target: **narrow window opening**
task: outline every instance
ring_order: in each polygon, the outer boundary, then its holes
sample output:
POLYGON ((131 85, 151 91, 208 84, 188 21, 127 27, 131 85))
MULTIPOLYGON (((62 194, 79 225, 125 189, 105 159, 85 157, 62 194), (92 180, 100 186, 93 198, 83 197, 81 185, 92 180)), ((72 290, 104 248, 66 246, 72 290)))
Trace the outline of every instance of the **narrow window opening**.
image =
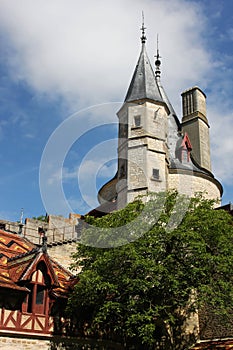
POLYGON ((120 179, 127 177, 126 176, 125 166, 123 164, 120 168, 120 179))
POLYGON ((33 289, 34 285, 29 285, 28 288, 30 290, 27 301, 28 305, 27 303, 27 311, 28 313, 32 313, 32 309, 33 295, 33 289))
POLYGON ((154 119, 153 119, 155 122, 159 113, 160 107, 155 111, 154 112, 154 119))
POLYGON ((37 285, 36 300, 36 304, 39 305, 43 304, 44 302, 45 287, 41 285, 37 285))
POLYGON ((134 123, 135 127, 140 127, 141 125, 141 117, 142 116, 138 115, 134 117, 134 123))
POLYGON ((153 179, 159 180, 159 169, 157 169, 153 168, 152 175, 153 179))

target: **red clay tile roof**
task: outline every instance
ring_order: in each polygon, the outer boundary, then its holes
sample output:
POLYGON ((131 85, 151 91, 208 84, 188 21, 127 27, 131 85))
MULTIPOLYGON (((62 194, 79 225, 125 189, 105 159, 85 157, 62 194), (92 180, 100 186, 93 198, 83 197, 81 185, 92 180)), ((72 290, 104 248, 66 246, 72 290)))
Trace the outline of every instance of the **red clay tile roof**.
POLYGON ((23 282, 29 280, 37 265, 40 261, 44 261, 50 274, 53 294, 57 297, 66 297, 70 289, 74 282, 74 276, 69 272, 48 256, 48 254, 42 251, 35 245, 25 238, 13 233, 11 233, 0 230, 0 287, 22 291, 28 291, 28 288, 22 286, 23 282))
POLYGON ((1 273, 0 274, 0 287, 10 289, 8 288, 22 291, 27 291, 29 290, 25 287, 21 287, 16 284, 3 272, 1 273))

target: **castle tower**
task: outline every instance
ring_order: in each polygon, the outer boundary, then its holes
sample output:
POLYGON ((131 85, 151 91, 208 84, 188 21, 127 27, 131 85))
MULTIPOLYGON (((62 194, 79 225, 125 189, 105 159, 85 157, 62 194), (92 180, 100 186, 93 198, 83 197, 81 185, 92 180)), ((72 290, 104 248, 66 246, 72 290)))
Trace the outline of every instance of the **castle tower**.
POLYGON ((175 189, 180 193, 191 196, 198 192, 202 192, 206 198, 221 200, 222 192, 222 186, 211 172, 209 128, 206 112, 205 95, 197 86, 182 93, 183 103, 183 116, 181 124, 166 94, 160 81, 160 69, 161 63, 158 48, 156 58, 154 72, 146 51, 145 28, 143 24, 142 30, 140 55, 129 87, 123 105, 117 114, 119 121, 118 148, 118 170, 115 176, 99 190, 98 197, 100 204, 98 210, 104 212, 122 208, 128 203, 132 201, 139 195, 146 195, 152 192, 158 192, 175 189))
POLYGON ((188 133, 192 146, 192 151, 191 153, 195 162, 201 167, 210 171, 211 171, 210 145, 209 132, 209 126, 208 121, 206 115, 206 96, 198 87, 194 87, 182 93, 182 105, 183 109, 182 128, 183 131, 188 133))
POLYGON ((122 208, 129 202, 139 195, 144 195, 150 192, 166 191, 168 172, 167 165, 169 161, 167 140, 168 128, 168 121, 169 109, 163 98, 158 84, 160 72, 159 69, 160 64, 159 57, 157 57, 157 79, 155 76, 147 54, 145 45, 146 39, 143 25, 141 40, 142 44, 140 56, 136 67, 123 105, 118 113, 119 123, 118 162, 118 181, 117 188, 118 208, 122 208))

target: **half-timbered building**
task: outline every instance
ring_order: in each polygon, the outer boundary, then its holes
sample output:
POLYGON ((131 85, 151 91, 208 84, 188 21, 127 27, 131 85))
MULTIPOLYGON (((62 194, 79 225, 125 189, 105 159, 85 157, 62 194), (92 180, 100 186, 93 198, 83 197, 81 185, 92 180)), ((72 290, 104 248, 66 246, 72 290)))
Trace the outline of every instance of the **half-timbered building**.
POLYGON ((0 332, 9 333, 46 335, 65 332, 65 326, 64 311, 66 304, 68 294, 76 281, 72 274, 52 259, 48 254, 46 248, 46 242, 40 247, 35 245, 25 238, 17 234, 0 230, 0 332))

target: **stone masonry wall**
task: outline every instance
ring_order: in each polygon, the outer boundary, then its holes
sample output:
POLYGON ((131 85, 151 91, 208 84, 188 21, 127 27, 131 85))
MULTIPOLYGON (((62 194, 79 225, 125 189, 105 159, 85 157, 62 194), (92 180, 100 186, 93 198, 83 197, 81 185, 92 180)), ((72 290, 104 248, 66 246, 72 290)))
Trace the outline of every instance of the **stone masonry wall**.
POLYGON ((0 349, 3 350, 16 350, 14 349, 21 350, 51 350, 50 344, 49 340, 32 339, 26 338, 19 338, 4 336, 0 336, 0 349))
POLYGON ((65 268, 70 270, 70 266, 72 262, 71 256, 76 250, 77 243, 79 238, 79 229, 82 225, 82 220, 80 220, 80 215, 76 214, 70 214, 69 218, 66 218, 52 215, 48 216, 48 222, 43 221, 34 219, 26 219, 24 225, 20 228, 20 224, 16 222, 11 222, 3 220, 0 220, 0 224, 1 228, 10 232, 14 232, 21 235, 29 240, 33 243, 37 245, 42 245, 42 236, 39 232, 40 228, 46 231, 47 241, 48 246, 47 247, 49 255, 65 268), (20 234, 20 229, 22 229, 22 231, 20 234))
POLYGON ((206 125, 204 121, 200 119, 198 122, 199 134, 200 141, 199 139, 200 145, 200 161, 201 159, 200 165, 204 168, 210 171, 211 171, 211 163, 210 148, 210 144, 209 129, 206 125))
POLYGON ((49 256, 55 260, 61 265, 65 268, 71 271, 70 266, 73 261, 71 257, 72 254, 75 253, 78 242, 73 242, 71 243, 64 244, 48 247, 48 252, 49 256))
POLYGON ((49 215, 46 222, 44 221, 27 218, 25 221, 25 224, 23 228, 23 235, 35 244, 42 244, 42 238, 39 232, 40 228, 46 230, 47 242, 49 244, 55 243, 59 243, 70 240, 74 240, 77 238, 76 227, 79 223, 80 215, 78 214, 70 214, 69 218, 65 218, 61 216, 49 215))
POLYGON ((33 334, 30 338, 26 336, 12 336, 14 337, 8 336, 0 335, 0 349, 3 350, 56 350, 66 350, 70 349, 77 350, 121 350, 124 348, 119 343, 115 343, 110 341, 97 341, 89 339, 83 339, 59 337, 53 337, 46 339, 41 338, 37 338, 33 339, 33 334))
MULTIPOLYGON (((208 199, 218 199, 220 202, 221 196, 218 187, 214 183, 207 179, 199 176, 197 176, 193 173, 192 175, 182 174, 169 174, 169 188, 167 189, 177 189, 179 193, 184 194, 188 194, 186 195, 192 196, 197 192, 202 192, 205 198, 208 199)), ((219 202, 215 207, 219 206, 219 202)))

